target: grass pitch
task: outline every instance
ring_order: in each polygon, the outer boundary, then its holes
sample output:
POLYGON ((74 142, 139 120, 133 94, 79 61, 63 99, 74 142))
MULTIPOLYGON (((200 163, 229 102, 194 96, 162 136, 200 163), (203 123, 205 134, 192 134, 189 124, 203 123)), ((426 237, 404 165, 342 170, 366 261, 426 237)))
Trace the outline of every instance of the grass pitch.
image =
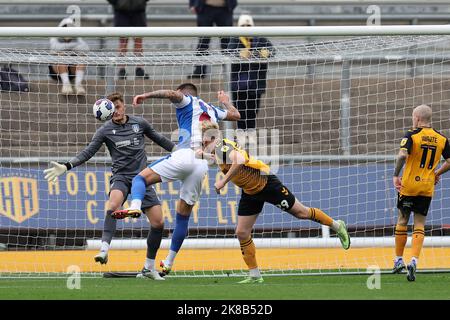
POLYGON ((265 276, 265 282, 261 284, 242 285, 236 283, 243 278, 231 277, 193 278, 167 277, 165 281, 155 281, 147 279, 123 278, 93 278, 81 277, 81 289, 68 290, 67 285, 67 279, 62 278, 52 279, 47 278, 29 279, 0 279, 0 299, 37 299, 41 300, 54 299, 77 300, 82 299, 93 300, 97 299, 112 300, 142 299, 159 300, 278 300, 345 299, 368 300, 401 299, 407 300, 416 299, 450 300, 450 273, 424 274, 419 273, 415 282, 407 282, 405 274, 397 275, 381 274, 381 289, 368 290, 367 286, 368 275, 332 275, 310 276, 265 276))

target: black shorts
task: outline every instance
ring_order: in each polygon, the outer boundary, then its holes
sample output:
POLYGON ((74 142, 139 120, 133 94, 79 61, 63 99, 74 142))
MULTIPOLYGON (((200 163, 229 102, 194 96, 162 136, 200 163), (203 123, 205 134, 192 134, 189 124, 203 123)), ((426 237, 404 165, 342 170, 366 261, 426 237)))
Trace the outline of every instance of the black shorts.
POLYGON ((291 210, 295 202, 295 197, 288 188, 283 185, 276 175, 269 175, 267 183, 263 190, 256 194, 250 195, 243 192, 239 203, 238 212, 238 216, 248 216, 258 214, 262 211, 265 202, 268 202, 276 206, 285 211, 291 210))
POLYGON ((147 22, 146 15, 145 11, 121 11, 115 10, 114 13, 114 26, 117 27, 143 27, 147 26, 147 22))
POLYGON ((419 213, 425 216, 427 216, 427 215, 432 198, 433 197, 421 196, 406 196, 398 194, 397 208, 401 210, 403 212, 411 212, 419 213))
MULTIPOLYGON (((61 78, 52 65, 49 65, 49 77, 58 82, 62 82, 61 78)), ((73 83, 74 80, 76 75, 75 74, 73 71, 76 66, 74 65, 68 65, 68 74, 70 82, 73 83)))
MULTIPOLYGON (((124 197, 124 202, 126 201, 127 197, 131 192, 132 181, 133 177, 120 175, 116 175, 111 177, 110 184, 110 190, 119 190, 123 193, 124 197)), ((156 205, 160 205, 160 201, 152 185, 148 185, 146 189, 146 193, 144 199, 143 199, 141 208, 146 209, 152 207, 156 205)))

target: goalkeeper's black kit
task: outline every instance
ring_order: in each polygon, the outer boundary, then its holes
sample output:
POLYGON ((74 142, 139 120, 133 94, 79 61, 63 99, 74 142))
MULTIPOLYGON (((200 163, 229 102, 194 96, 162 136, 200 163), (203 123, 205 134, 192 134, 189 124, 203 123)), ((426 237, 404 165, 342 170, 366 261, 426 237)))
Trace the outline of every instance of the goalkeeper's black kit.
MULTIPOLYGON (((128 116, 128 121, 124 124, 116 124, 111 119, 98 129, 88 146, 66 164, 67 168, 71 169, 82 164, 94 156, 104 142, 112 159, 112 166, 111 189, 119 189, 124 193, 125 199, 131 187, 131 182, 134 176, 141 172, 147 165, 147 158, 145 150, 145 135, 167 151, 172 151, 175 145, 173 142, 159 133, 143 118, 132 116, 128 116)), ((155 200, 148 204, 149 208, 157 199, 156 194, 154 196, 155 200)), ((148 190, 153 194, 153 187, 148 190)), ((147 206, 143 201, 143 208, 147 206)))
POLYGON ((97 130, 92 140, 87 147, 76 156, 70 160, 72 168, 80 165, 93 157, 100 148, 103 143, 105 143, 112 159, 112 171, 113 175, 128 175, 133 177, 146 167, 147 161, 145 150, 145 135, 167 151, 173 151, 174 143, 156 131, 145 119, 133 116, 128 116, 128 121, 124 124, 116 124, 111 119, 97 130))

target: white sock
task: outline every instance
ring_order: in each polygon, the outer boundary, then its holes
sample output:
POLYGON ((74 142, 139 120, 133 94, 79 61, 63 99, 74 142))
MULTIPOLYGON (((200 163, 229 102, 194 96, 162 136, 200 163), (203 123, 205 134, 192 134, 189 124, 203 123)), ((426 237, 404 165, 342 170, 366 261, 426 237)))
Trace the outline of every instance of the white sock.
POLYGON ((141 208, 142 201, 137 199, 133 199, 130 205, 129 209, 132 210, 136 210, 141 208))
POLYGON ((414 262, 417 266, 418 262, 418 258, 414 257, 412 257, 411 262, 414 262))
POLYGON ((253 268, 255 269, 249 269, 249 273, 250 277, 257 278, 261 277, 261 276, 260 272, 258 268, 253 268))
POLYGON ((76 86, 80 86, 83 80, 85 72, 84 70, 76 70, 75 83, 76 86))
POLYGON ((70 84, 69 76, 68 73, 63 73, 59 74, 59 75, 64 85, 65 84, 70 84))
POLYGON ((401 256, 396 256, 395 258, 395 262, 397 262, 401 259, 403 259, 403 257, 401 256))
POLYGON ((155 263, 155 259, 152 259, 146 258, 144 266, 146 269, 154 271, 152 270, 156 269, 154 267, 155 263))
POLYGON ((170 250, 169 251, 168 255, 165 260, 165 264, 169 265, 167 266, 172 266, 174 262, 175 258, 177 254, 177 252, 170 250))
POLYGON ((337 232, 340 226, 339 222, 338 222, 335 220, 334 219, 330 227, 333 231, 337 232))
POLYGON ((104 240, 101 244, 101 248, 100 251, 104 252, 108 252, 110 248, 110 244, 109 244, 105 241, 104 240))

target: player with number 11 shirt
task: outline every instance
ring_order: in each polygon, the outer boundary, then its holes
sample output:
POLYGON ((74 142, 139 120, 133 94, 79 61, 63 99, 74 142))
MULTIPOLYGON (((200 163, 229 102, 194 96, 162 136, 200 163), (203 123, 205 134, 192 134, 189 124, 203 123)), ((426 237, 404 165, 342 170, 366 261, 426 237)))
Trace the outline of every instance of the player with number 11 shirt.
POLYGON ((393 273, 400 273, 407 268, 407 281, 415 281, 418 261, 425 237, 425 221, 434 192, 435 185, 439 182, 441 175, 450 169, 450 147, 448 139, 431 127, 432 109, 427 105, 420 105, 413 109, 412 115, 413 129, 408 131, 401 141, 393 177, 393 183, 398 193, 397 207, 399 212, 395 233, 395 255, 393 273), (407 228, 411 213, 414 213, 414 224, 411 244, 412 254, 411 263, 406 266, 403 260, 403 255, 407 239, 407 228), (446 161, 438 170, 437 168, 442 156, 446 161), (399 175, 404 165, 403 177, 399 175))

